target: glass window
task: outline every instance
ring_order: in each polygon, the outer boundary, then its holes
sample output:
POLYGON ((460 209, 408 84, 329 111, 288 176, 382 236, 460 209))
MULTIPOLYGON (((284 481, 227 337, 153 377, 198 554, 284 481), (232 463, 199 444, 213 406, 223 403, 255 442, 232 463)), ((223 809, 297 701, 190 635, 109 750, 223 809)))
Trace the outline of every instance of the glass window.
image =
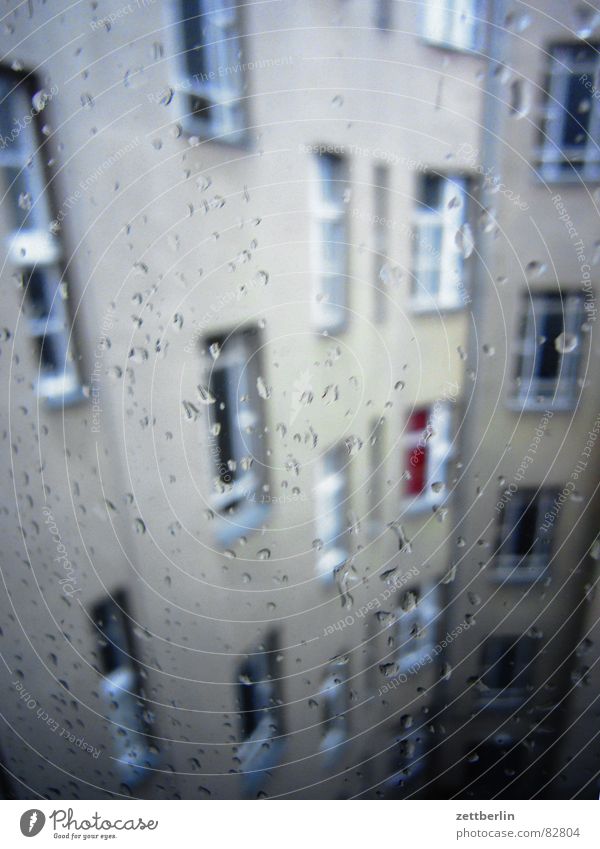
POLYGON ((482 50, 485 32, 485 18, 487 7, 487 0, 423 0, 423 35, 427 40, 444 47, 460 50, 482 50))
POLYGON ((462 229, 467 225, 468 197, 468 181, 461 177, 446 177, 429 173, 421 178, 419 200, 417 204, 413 237, 413 306, 420 309, 454 308, 462 305, 463 294, 468 288, 467 274, 468 268, 462 245, 462 229))
POLYGON ((126 596, 124 592, 120 591, 96 605, 91 614, 97 630, 99 663, 102 675, 101 688, 108 710, 107 717, 110 721, 115 755, 124 779, 129 785, 140 782, 149 775, 145 769, 155 764, 155 755, 151 750, 148 736, 150 729, 149 715, 141 691, 141 681, 135 656, 126 596))
POLYGON ((316 510, 316 527, 318 554, 317 561, 319 573, 330 575, 344 564, 349 557, 348 542, 347 500, 348 496, 348 454, 344 444, 339 444, 326 451, 318 465, 315 487, 316 510))
POLYGON ((258 385, 261 379, 259 332, 253 328, 227 335, 212 336, 206 339, 207 350, 219 351, 215 359, 209 357, 207 394, 209 405, 210 448, 214 461, 215 474, 212 501, 218 512, 232 520, 219 525, 218 534, 224 541, 259 526, 262 509, 267 503, 266 489, 268 485, 264 460, 264 432, 262 402, 258 385))
POLYGON ((319 331, 336 332, 344 329, 347 321, 347 219, 345 202, 346 180, 346 169, 343 157, 328 153, 316 155, 317 181, 314 203, 315 217, 315 270, 316 290, 313 302, 313 319, 315 328, 319 331))
POLYGON ((50 234, 51 217, 38 145, 36 126, 37 112, 33 105, 28 85, 15 73, 2 69, 0 73, 0 188, 9 217, 12 232, 9 252, 10 260, 23 276, 25 303, 29 329, 35 342, 36 364, 38 368, 37 390, 50 405, 59 406, 82 401, 83 394, 72 349, 70 322, 65 304, 67 288, 58 266, 60 246, 50 234))
POLYGON ((583 298, 578 294, 563 295, 559 292, 543 292, 524 296, 523 303, 524 310, 517 347, 516 376, 516 399, 526 408, 537 408, 549 406, 566 409, 572 406, 577 396, 577 381, 581 344, 581 326, 583 322, 583 298))
POLYGON ((542 574, 548 564, 551 551, 551 534, 543 529, 544 515, 551 506, 556 493, 552 491, 537 492, 528 489, 515 492, 505 506, 502 512, 497 549, 497 555, 492 575, 498 578, 515 582, 534 580, 542 574))
POLYGON ((597 140, 600 134, 600 107, 596 95, 599 84, 599 62, 598 45, 579 43, 553 46, 550 51, 550 64, 542 113, 539 154, 539 172, 546 181, 572 179, 595 180, 600 179, 600 153, 597 140))
POLYGON ((242 140, 244 129, 244 112, 241 99, 244 85, 243 63, 241 55, 238 13, 234 0, 180 0, 181 52, 180 56, 181 78, 178 88, 187 101, 185 121, 193 130, 214 136, 226 141, 234 142, 242 140))

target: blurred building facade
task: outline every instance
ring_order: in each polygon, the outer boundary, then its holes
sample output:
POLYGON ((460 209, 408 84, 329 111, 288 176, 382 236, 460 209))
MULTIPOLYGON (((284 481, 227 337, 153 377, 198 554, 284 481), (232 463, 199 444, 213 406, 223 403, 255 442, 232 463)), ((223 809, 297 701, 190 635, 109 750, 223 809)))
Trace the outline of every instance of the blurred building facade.
POLYGON ((6 605, 2 636, 4 721, 0 742, 9 795, 58 797, 305 798, 531 795, 531 781, 546 795, 596 794, 594 536, 596 400, 593 387, 596 266, 597 51, 589 46, 596 24, 570 3, 515 4, 310 1, 234 4, 212 1, 111 3, 57 10, 44 4, 9 4, 2 41, 1 151, 3 258, 3 461, 9 488, 2 516, 6 605))

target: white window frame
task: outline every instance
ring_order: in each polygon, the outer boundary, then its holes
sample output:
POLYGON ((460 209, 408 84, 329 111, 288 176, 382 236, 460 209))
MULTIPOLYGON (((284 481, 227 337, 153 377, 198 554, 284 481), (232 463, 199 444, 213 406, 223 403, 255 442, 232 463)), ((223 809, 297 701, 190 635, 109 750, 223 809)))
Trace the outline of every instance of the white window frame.
POLYGON ((585 46, 584 41, 556 46, 551 52, 550 61, 548 90, 543 108, 542 120, 543 134, 538 152, 539 160, 539 172, 543 179, 550 182, 589 181, 600 181, 600 104, 592 92, 600 89, 600 56, 578 62, 573 61, 575 52, 585 46), (568 116, 566 104, 570 76, 589 76, 591 88, 589 97, 590 107, 589 126, 585 146, 568 149, 562 143, 565 126, 568 116), (571 157, 581 162, 581 167, 564 167, 571 157))
POLYGON ((548 565, 551 554, 552 530, 545 532, 540 529, 544 515, 550 508, 557 493, 553 490, 521 490, 514 493, 502 512, 499 530, 499 546, 493 567, 490 573, 493 578, 504 582, 517 583, 532 582, 542 574, 548 565), (502 547, 509 547, 510 533, 516 526, 520 518, 532 501, 535 502, 537 539, 527 556, 502 551, 502 547))
POLYGON ((464 306, 463 293, 469 289, 468 272, 469 266, 457 241, 457 234, 468 221, 469 198, 468 177, 432 174, 428 176, 440 180, 440 198, 436 208, 427 207, 422 200, 417 206, 414 217, 413 242, 413 267, 412 310, 425 312, 433 310, 456 309, 464 306), (432 292, 426 282, 430 274, 437 278, 437 285, 432 292), (450 205, 458 194, 460 200, 459 204, 450 205), (439 240, 439 251, 435 247, 439 240))
POLYGON ((524 296, 527 311, 523 331, 517 338, 515 345, 517 360, 520 364, 520 372, 516 374, 517 382, 516 389, 510 399, 510 405, 527 410, 543 410, 549 407, 558 410, 571 410, 577 398, 577 379, 581 357, 581 347, 583 343, 581 325, 584 320, 583 298, 580 293, 564 293, 562 299, 555 297, 556 291, 541 291, 528 294, 524 296), (560 355, 560 364, 555 378, 538 378, 533 373, 533 367, 540 350, 538 342, 545 316, 552 312, 559 313, 563 316, 563 333, 577 335, 578 341, 577 348, 571 352, 560 355))
MULTIPOLYGON (((0 170, 19 168, 32 204, 21 227, 11 231, 8 242, 9 261, 23 274, 26 310, 29 279, 34 273, 43 279, 46 292, 45 301, 49 306, 48 315, 43 318, 37 317, 28 321, 31 337, 38 339, 52 336, 58 343, 62 356, 53 370, 41 370, 42 360, 40 355, 37 362, 39 369, 37 384, 37 393, 49 407, 62 407, 84 401, 84 395, 73 352, 71 323, 64 301, 67 287, 57 266, 61 259, 60 243, 50 234, 51 210, 38 148, 36 132, 37 115, 33 113, 27 83, 3 67, 0 72, 0 109, 6 109, 8 116, 31 116, 30 122, 21 126, 19 134, 0 149, 0 170)), ((7 185, 3 199, 8 209, 16 199, 7 185)))
POLYGON ((484 47, 487 0, 422 0, 422 30, 425 40, 435 45, 449 49, 468 52, 481 51, 484 47))
POLYGON ((325 153, 313 155, 314 174, 312 195, 313 221, 312 235, 314 276, 315 284, 312 305, 312 318, 314 329, 319 332, 335 333, 343 330, 347 327, 348 279, 348 219, 344 197, 347 185, 347 165, 343 156, 325 153), (340 232, 337 238, 329 239, 330 231, 337 228, 340 232))
POLYGON ((416 666, 415 675, 429 666, 432 652, 436 644, 436 633, 440 612, 438 594, 436 587, 428 587, 422 594, 418 588, 411 591, 417 598, 415 606, 408 612, 399 607, 396 612, 395 637, 396 641, 395 658, 398 674, 410 674, 416 666), (411 633, 416 625, 418 629, 417 636, 411 633))
MULTIPOLYGON (((403 494, 403 511, 412 513, 430 509, 441 504, 446 496, 445 491, 448 475, 448 464, 451 459, 452 446, 451 435, 452 414, 448 402, 437 401, 433 403, 420 405, 412 410, 408 417, 422 409, 427 409, 427 424, 424 431, 405 431, 402 443, 403 454, 402 463, 404 464, 412 451, 420 444, 426 453, 425 468, 425 487, 420 495, 403 494), (445 485, 439 493, 433 492, 432 483, 440 482, 445 485), (426 440, 423 434, 431 434, 426 440)), ((410 463, 406 471, 411 472, 410 463)))
POLYGON ((173 5, 172 15, 178 34, 176 57, 176 78, 173 87, 177 95, 180 109, 180 119, 186 131, 226 143, 239 144, 246 140, 245 113, 242 101, 244 84, 243 60, 241 56, 241 32, 237 0, 196 0, 197 12, 205 32, 198 52, 203 52, 207 70, 202 72, 199 63, 194 71, 193 57, 186 54, 184 38, 180 30, 186 25, 184 2, 177 0, 173 5), (207 102, 207 108, 201 117, 190 110, 194 96, 207 102), (227 70, 239 66, 239 70, 227 70))
POLYGON ((316 466, 316 479, 314 488, 316 537, 321 541, 321 547, 317 554, 317 570, 321 575, 333 577, 335 571, 347 561, 350 555, 347 543, 348 529, 347 515, 348 505, 348 456, 344 443, 338 443, 326 451, 316 466))

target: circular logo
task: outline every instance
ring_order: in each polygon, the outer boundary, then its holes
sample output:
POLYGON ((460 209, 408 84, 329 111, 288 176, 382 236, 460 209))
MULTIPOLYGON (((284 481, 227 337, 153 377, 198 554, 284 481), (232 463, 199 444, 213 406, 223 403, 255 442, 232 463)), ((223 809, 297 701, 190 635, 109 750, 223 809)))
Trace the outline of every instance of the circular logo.
POLYGON ((40 833, 44 826, 45 822, 45 815, 40 809, 31 809, 22 814, 20 821, 20 828, 23 835, 29 837, 33 837, 40 833))

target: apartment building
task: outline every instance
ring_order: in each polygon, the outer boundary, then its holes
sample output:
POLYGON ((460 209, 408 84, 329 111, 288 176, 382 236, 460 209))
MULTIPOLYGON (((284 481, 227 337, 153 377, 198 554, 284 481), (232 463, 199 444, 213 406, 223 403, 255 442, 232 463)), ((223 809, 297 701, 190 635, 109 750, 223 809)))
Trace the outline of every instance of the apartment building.
POLYGON ((477 374, 476 387, 469 399, 462 451, 464 466, 456 531, 462 547, 454 553, 447 601, 452 621, 471 616, 474 625, 449 650, 453 672, 444 686, 441 731, 445 741, 437 753, 437 792, 467 796, 598 798, 598 758, 593 687, 593 631, 596 626, 593 545, 597 532, 596 482, 599 462, 595 442, 600 425, 595 378, 598 350, 594 335, 597 317, 598 245, 595 224, 598 147, 596 143, 598 56, 594 41, 598 20, 574 4, 546 3, 513 12, 510 27, 496 32, 495 50, 502 63, 491 69, 489 120, 477 152, 462 150, 482 167, 485 226, 479 231, 480 254, 473 308, 478 337, 472 336, 466 366, 477 374))
MULTIPOLYGON (((594 154, 552 109, 565 91, 564 53, 593 76, 592 61, 557 2, 554 17, 508 4, 487 27, 485 3, 315 1, 236 4, 214 0, 109 2, 88 8, 9 4, 2 40, 0 175, 3 183, 4 469, 12 484, 1 516, 7 613, 1 637, 5 715, 0 744, 10 795, 73 798, 305 798, 396 797, 461 792, 482 746, 495 765, 506 742, 557 741, 552 758, 564 765, 575 744, 564 717, 589 690, 577 686, 563 711, 552 711, 554 694, 565 694, 573 669, 566 652, 587 639, 578 617, 565 618, 589 592, 591 528, 592 462, 545 535, 537 539, 534 528, 552 511, 594 423, 591 323, 595 281, 593 222, 582 214, 595 173, 594 154), (506 694, 507 665, 534 667, 538 696, 526 708, 506 694), (537 433, 542 434, 515 493, 503 495, 537 433), (563 208, 584 244, 589 286, 565 225, 563 208), (539 321, 545 327, 541 366, 530 331, 539 321), (509 714, 480 707, 495 698, 509 714)), ((592 134, 596 103, 590 90, 584 132, 592 134)))

